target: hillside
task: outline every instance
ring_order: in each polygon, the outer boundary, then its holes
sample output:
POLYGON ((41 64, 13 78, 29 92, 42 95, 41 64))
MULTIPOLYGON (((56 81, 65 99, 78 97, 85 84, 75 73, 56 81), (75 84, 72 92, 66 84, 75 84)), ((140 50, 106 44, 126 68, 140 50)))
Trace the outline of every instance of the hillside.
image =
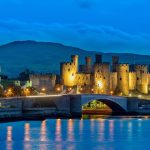
MULTIPOLYGON (((87 51, 78 48, 67 46, 61 44, 48 42, 44 42, 26 41, 14 41, 16 42, 9 43, 5 45, 0 46, 0 64, 2 67, 2 72, 10 76, 15 76, 21 71, 26 68, 28 68, 36 72, 48 72, 59 73, 59 71, 60 65, 59 67, 60 62, 69 61, 70 61, 70 55, 75 54, 79 55, 79 64, 84 63, 84 57, 87 56, 91 56, 94 62, 94 55, 101 52, 87 51)), ((111 61, 111 60, 112 55, 119 55, 122 63, 134 63, 150 64, 150 56, 144 55, 126 54, 102 53, 103 55, 104 61, 111 61)))

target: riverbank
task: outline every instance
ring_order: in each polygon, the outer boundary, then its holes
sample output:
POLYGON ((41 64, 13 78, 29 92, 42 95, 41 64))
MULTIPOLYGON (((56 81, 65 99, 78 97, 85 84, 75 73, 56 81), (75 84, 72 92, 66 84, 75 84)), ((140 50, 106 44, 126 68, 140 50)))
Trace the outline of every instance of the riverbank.
POLYGON ((67 112, 58 110, 57 109, 53 107, 52 108, 46 107, 42 107, 44 108, 28 108, 24 109, 16 108, 1 108, 0 111, 0 122, 18 121, 27 120, 36 120, 53 119, 59 119, 57 118, 64 119, 68 119, 72 118, 72 119, 76 118, 80 119, 82 116, 82 114, 71 114, 67 112))

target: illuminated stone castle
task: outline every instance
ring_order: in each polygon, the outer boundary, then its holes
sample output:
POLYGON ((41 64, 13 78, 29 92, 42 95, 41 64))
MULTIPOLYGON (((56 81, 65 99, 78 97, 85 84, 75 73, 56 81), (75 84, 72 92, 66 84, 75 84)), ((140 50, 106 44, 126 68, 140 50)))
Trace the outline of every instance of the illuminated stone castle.
POLYGON ((78 69, 78 56, 74 55, 72 56, 71 57, 71 62, 67 62, 61 63, 61 68, 60 66, 61 74, 61 84, 69 88, 76 88, 77 93, 85 93, 106 94, 110 94, 123 95, 128 96, 131 92, 135 92, 143 94, 148 94, 149 90, 150 80, 150 76, 148 72, 148 66, 146 65, 138 65, 120 64, 119 61, 119 57, 117 56, 113 56, 112 59, 112 64, 105 62, 102 61, 102 56, 100 55, 96 55, 96 59, 94 64, 90 63, 92 62, 90 57, 86 57, 85 60, 85 65, 80 65, 78 69))

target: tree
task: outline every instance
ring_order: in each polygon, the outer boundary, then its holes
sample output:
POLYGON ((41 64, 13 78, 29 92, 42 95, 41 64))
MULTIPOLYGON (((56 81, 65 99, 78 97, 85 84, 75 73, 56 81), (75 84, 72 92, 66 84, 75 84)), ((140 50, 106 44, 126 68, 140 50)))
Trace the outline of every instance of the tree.
POLYGON ((4 75, 0 75, 1 79, 4 80, 8 79, 8 76, 4 75))
POLYGON ((3 88, 0 84, 0 97, 3 97, 3 88))
POLYGON ((34 73, 35 72, 28 70, 30 69, 25 69, 24 71, 19 74, 19 80, 24 81, 25 81, 29 80, 29 75, 34 73))

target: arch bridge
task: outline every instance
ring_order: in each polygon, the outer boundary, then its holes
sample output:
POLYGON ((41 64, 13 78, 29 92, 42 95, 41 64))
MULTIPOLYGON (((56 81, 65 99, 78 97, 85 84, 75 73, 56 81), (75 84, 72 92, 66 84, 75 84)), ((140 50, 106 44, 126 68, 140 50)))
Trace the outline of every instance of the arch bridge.
POLYGON ((108 106, 114 111, 127 112, 127 98, 123 97, 121 97, 108 95, 92 94, 90 95, 86 94, 88 95, 84 94, 86 95, 81 95, 81 103, 82 107, 83 105, 93 101, 94 100, 96 100, 102 102, 108 106))

